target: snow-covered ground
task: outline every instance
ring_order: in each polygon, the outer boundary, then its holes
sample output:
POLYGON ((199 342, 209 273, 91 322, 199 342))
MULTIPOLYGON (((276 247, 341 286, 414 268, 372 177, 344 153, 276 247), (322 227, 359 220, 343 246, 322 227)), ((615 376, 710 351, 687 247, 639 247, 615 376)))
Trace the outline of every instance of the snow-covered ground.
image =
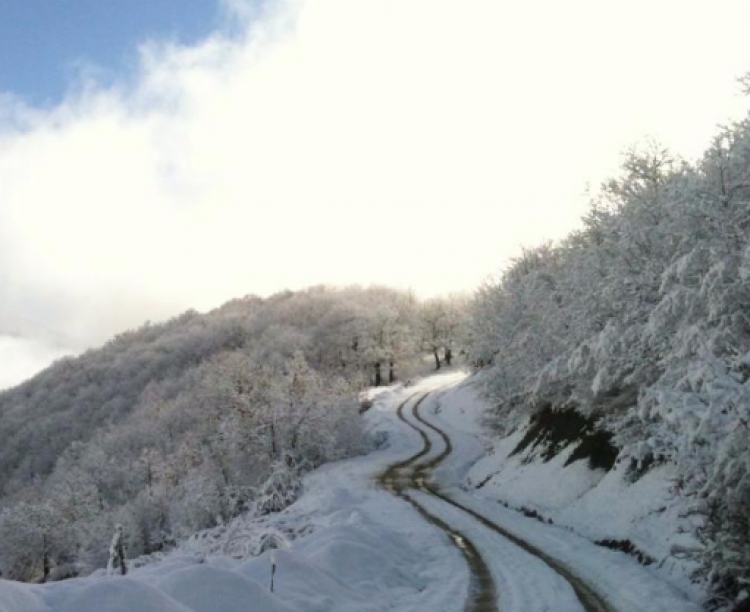
MULTIPOLYGON (((407 458, 423 447, 420 435, 397 418, 396 409, 408 396, 438 390, 423 403, 422 415, 449 434, 454 449, 434 475, 451 496, 569 565, 577 574, 596 585, 617 612, 695 612, 700 609, 656 571, 638 565, 631 557, 599 547, 570 531, 529 519, 495 502, 499 487, 487 485, 477 492, 458 489, 459 485, 488 472, 499 451, 486 460, 486 444, 478 421, 482 406, 459 372, 430 377, 413 386, 389 388, 374 396, 374 405, 365 416, 371 430, 388 432, 388 447, 359 458, 324 466, 307 477, 303 498, 283 512, 260 519, 239 519, 225 528, 201 534, 161 560, 132 570, 127 577, 98 575, 46 585, 26 585, 0 580, 0 612, 296 612, 463 611, 471 578, 462 553, 440 529, 425 521, 410 504, 377 487, 375 477, 391 464, 407 458), (259 533, 280 533, 290 542, 287 549, 246 556, 257 545, 259 533), (271 593, 271 560, 275 559, 274 589, 271 593)), ((502 612, 578 612, 583 609, 566 581, 543 562, 494 533, 463 512, 425 493, 413 492, 414 500, 473 540, 492 573, 502 612)), ((429 432, 435 447, 426 460, 443 451, 438 434, 429 432)))
POLYGON ((470 455, 458 471, 461 477, 458 482, 477 499, 501 501, 511 507, 530 510, 593 541, 610 540, 629 540, 639 550, 651 557, 661 577, 699 596, 699 591, 685 579, 693 566, 671 554, 674 548, 689 547, 696 544, 691 534, 694 528, 686 503, 674 494, 672 483, 674 476, 673 468, 668 465, 657 466, 633 483, 626 475, 627 464, 618 464, 610 472, 590 469, 586 459, 564 466, 576 445, 571 445, 549 461, 544 461, 530 448, 516 455, 511 454, 526 432, 523 428, 503 439, 489 440, 481 426, 481 416, 486 407, 476 392, 473 380, 455 386, 437 398, 433 411, 439 412, 433 418, 453 431, 452 438, 463 442, 463 452, 470 455), (484 448, 475 448, 479 442, 484 448))
POLYGON ((508 456, 520 438, 520 433, 493 444, 485 436, 481 426, 481 416, 485 407, 470 380, 435 396, 431 402, 426 402, 421 411, 422 416, 449 434, 453 445, 453 452, 437 472, 438 480, 450 497, 497 523, 510 532, 562 562, 602 593, 614 610, 684 611, 700 609, 701 591, 689 582, 683 573, 663 564, 643 567, 628 555, 591 544, 589 538, 634 538, 636 533, 642 537, 636 541, 650 552, 666 548, 666 542, 678 540, 672 513, 651 511, 655 505, 675 504, 668 494, 669 484, 658 474, 628 486, 618 469, 604 477, 589 470, 585 461, 574 463, 563 469, 564 460, 524 464, 520 458, 508 456), (549 526, 502 505, 497 501, 514 502, 519 506, 547 510, 546 516, 552 517, 556 524, 549 526), (480 482, 486 483, 479 490, 469 485, 480 482))

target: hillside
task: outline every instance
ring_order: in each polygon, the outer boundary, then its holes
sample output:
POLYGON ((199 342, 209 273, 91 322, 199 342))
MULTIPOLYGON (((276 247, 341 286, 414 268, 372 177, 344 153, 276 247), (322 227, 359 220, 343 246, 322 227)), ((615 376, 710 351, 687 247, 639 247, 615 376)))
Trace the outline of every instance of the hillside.
POLYGON ((750 578, 750 435, 750 320, 746 314, 750 296, 750 120, 723 129, 701 159, 692 165, 654 144, 627 154, 621 177, 604 184, 580 230, 560 242, 528 250, 505 271, 501 279, 480 289, 473 308, 471 361, 484 382, 484 395, 493 406, 487 422, 502 437, 532 419, 553 418, 560 413, 589 423, 612 443, 615 457, 638 479, 665 463, 673 468, 676 493, 689 501, 693 529, 700 543, 684 553, 701 564, 695 578, 710 582, 719 603, 740 593, 750 578))
POLYGON ((259 513, 282 508, 295 498, 300 476, 320 464, 366 450, 369 444, 359 428, 357 392, 371 382, 408 375, 422 366, 422 353, 452 341, 448 335, 435 336, 434 302, 421 304, 405 293, 377 287, 337 289, 319 287, 296 293, 286 292, 264 299, 252 297, 232 301, 206 315, 190 311, 165 323, 145 325, 79 357, 63 359, 25 383, 0 395, 0 570, 6 576, 29 580, 89 571, 106 563, 107 543, 115 523, 126 524, 131 554, 150 553, 173 545, 178 539, 247 511, 259 513))

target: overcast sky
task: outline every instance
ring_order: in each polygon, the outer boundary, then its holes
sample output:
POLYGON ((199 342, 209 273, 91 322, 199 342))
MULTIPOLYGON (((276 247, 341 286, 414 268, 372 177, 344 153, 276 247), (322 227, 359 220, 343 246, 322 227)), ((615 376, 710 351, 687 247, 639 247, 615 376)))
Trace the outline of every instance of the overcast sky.
POLYGON ((233 297, 323 283, 386 283, 428 294, 471 289, 526 245, 560 237, 576 226, 588 203, 585 191, 616 171, 620 154, 628 146, 652 135, 688 158, 698 155, 720 123, 741 115, 748 106, 735 79, 750 69, 750 4, 746 1, 560 0, 338 0, 187 2, 183 13, 135 8, 170 4, 151 0, 126 0, 134 12, 77 10, 74 28, 46 10, 75 5, 63 0, 13 0, 0 4, 0 326, 0 388, 22 380, 59 355, 99 344, 113 333, 190 308, 205 310, 233 297), (84 44, 88 31, 97 31, 97 42, 84 44))

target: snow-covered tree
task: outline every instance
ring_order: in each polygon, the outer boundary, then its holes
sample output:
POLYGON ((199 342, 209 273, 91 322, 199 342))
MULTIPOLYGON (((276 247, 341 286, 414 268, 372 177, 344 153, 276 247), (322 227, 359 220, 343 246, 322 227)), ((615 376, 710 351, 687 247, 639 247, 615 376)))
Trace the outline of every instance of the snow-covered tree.
POLYGON ((107 569, 109 574, 113 575, 117 569, 123 575, 127 575, 127 567, 125 559, 124 546, 123 526, 119 524, 115 526, 115 531, 109 549, 109 559, 107 569))
POLYGON ((4 576, 19 580, 37 580, 44 582, 48 579, 52 568, 55 564, 65 560, 65 552, 72 543, 66 540, 66 527, 50 502, 40 502, 34 503, 20 502, 0 513, 0 567, 4 576))
POLYGON ((609 429, 620 449, 621 458, 645 465, 655 462, 672 462, 678 473, 677 490, 704 519, 697 535, 704 543, 698 557, 716 592, 731 596, 750 583, 750 532, 747 527, 750 459, 746 387, 750 373, 750 319, 747 313, 750 291, 750 119, 722 129, 697 164, 684 163, 662 147, 649 143, 626 154, 621 175, 601 186, 580 229, 558 243, 527 250, 497 278, 479 289, 470 307, 469 360, 482 375, 485 392, 497 408, 490 418, 497 430, 507 431, 544 406, 572 406, 609 429))
MULTIPOLYGON (((84 573, 106 565, 108 548, 115 524, 122 524, 129 556, 154 553, 201 529, 213 527, 254 508, 282 464, 293 483, 309 468, 361 452, 368 445, 358 413, 357 393, 380 373, 381 383, 411 376, 419 368, 423 352, 418 341, 417 301, 410 293, 381 287, 316 287, 296 292, 283 292, 265 299, 251 296, 232 301, 206 315, 190 311, 161 324, 148 324, 115 337, 103 347, 57 363, 25 384, 0 394, 0 502, 9 536, 0 543, 0 567, 5 574, 29 579, 62 573, 84 573), (23 551, 14 534, 27 534, 30 540, 44 543, 23 551), (55 531, 41 518, 47 506, 54 507, 55 531), (30 499, 37 509, 30 513, 23 510, 30 499)), ((287 504, 295 495, 295 484, 281 497, 287 504)))
POLYGON ((439 370, 444 363, 450 367, 455 352, 463 347, 466 341, 467 326, 466 317, 468 306, 467 302, 462 296, 454 295, 443 298, 434 298, 427 300, 419 306, 418 314, 419 326, 419 339, 422 347, 432 355, 435 363, 435 369, 439 370))

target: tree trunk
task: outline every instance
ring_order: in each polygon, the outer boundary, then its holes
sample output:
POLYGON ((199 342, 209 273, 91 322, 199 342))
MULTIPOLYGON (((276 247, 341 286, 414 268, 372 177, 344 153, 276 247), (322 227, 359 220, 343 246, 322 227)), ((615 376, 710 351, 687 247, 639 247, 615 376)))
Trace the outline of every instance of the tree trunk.
POLYGON ((395 383, 396 379, 393 360, 389 360, 389 384, 395 383))
POLYGON ((277 454, 276 434, 275 429, 275 424, 272 422, 270 425, 271 444, 270 451, 270 458, 273 462, 277 454))
POLYGON ((293 434, 290 445, 293 450, 297 450, 299 438, 300 431, 302 426, 306 421, 310 413, 309 407, 302 415, 295 425, 294 427, 293 434))
POLYGON ((375 377, 374 386, 377 387, 381 386, 382 383, 381 364, 380 362, 376 362, 374 365, 375 373, 375 377))
POLYGON ((435 361, 436 366, 435 369, 436 371, 441 369, 441 363, 439 355, 437 349, 433 349, 433 353, 435 361))
POLYGON ((451 366, 452 355, 452 351, 450 347, 446 347, 445 350, 444 359, 447 366, 451 366))
POLYGON ((47 548, 46 537, 43 540, 43 545, 45 549, 43 555, 43 573, 42 582, 46 583, 49 577, 50 571, 50 565, 49 554, 46 548, 47 548))
POLYGON ((127 575, 127 568, 125 560, 124 548, 123 546, 122 539, 120 539, 117 549, 117 553, 121 571, 121 575, 127 575))

